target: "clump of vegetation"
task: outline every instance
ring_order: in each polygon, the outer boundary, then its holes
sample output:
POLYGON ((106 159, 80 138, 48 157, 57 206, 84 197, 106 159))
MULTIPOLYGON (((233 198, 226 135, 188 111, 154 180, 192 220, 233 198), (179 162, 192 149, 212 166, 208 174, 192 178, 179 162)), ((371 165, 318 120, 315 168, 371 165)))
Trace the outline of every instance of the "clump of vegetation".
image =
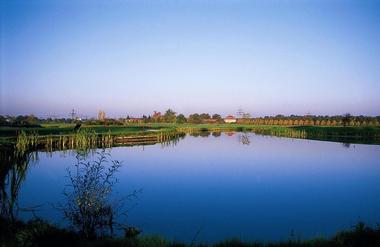
POLYGON ((38 135, 35 133, 34 132, 30 133, 27 134, 25 131, 21 131, 16 140, 16 150, 19 150, 23 152, 35 147, 38 145, 38 135))
POLYGON ((183 124, 187 122, 187 121, 186 117, 182 114, 179 114, 176 118, 176 123, 179 124, 183 124))
POLYGON ((56 246, 54 247, 63 246, 76 246, 80 239, 79 235, 74 232, 64 229, 60 228, 49 223, 41 219, 37 218, 29 221, 25 223, 19 220, 11 221, 5 218, 0 218, 0 247, 21 247, 44 246, 56 246))
POLYGON ((1 116, 0 114, 0 126, 22 127, 29 127, 27 128, 34 127, 41 127, 40 123, 41 123, 40 119, 33 115, 29 115, 23 116, 22 115, 16 116, 1 116))
POLYGON ((78 131, 76 131, 72 137, 74 143, 74 147, 77 149, 87 149, 96 147, 97 143, 97 135, 95 131, 91 129, 81 129, 78 131))
POLYGON ((98 247, 103 246, 116 247, 204 247, 208 246, 213 247, 376 247, 380 246, 380 228, 372 228, 367 226, 363 223, 359 223, 351 230, 341 232, 329 239, 319 238, 307 240, 293 240, 278 242, 248 242, 237 239, 226 240, 213 244, 197 244, 193 242, 189 244, 171 241, 159 236, 140 236, 135 238, 123 237, 103 237, 96 239, 84 239, 76 232, 63 229, 39 219, 32 220, 25 223, 20 221, 11 222, 3 218, 0 218, 0 246, 8 247, 11 246, 18 247, 37 246, 41 247, 48 246, 68 246, 79 247, 79 246, 98 247))
POLYGON ((102 147, 112 147, 113 145, 113 137, 110 130, 109 130, 107 134, 103 134, 101 137, 101 143, 102 147))
POLYGON ((77 163, 74 170, 68 170, 68 176, 70 180, 69 188, 64 193, 66 199, 65 204, 61 207, 65 216, 78 231, 83 238, 88 239, 94 239, 101 235, 113 235, 113 228, 116 224, 115 219, 116 208, 118 205, 111 203, 112 186, 118 181, 114 176, 122 164, 117 160, 108 161, 109 154, 104 151, 98 152, 98 159, 93 161, 86 161, 86 156, 82 154, 78 154, 77 159, 77 163))

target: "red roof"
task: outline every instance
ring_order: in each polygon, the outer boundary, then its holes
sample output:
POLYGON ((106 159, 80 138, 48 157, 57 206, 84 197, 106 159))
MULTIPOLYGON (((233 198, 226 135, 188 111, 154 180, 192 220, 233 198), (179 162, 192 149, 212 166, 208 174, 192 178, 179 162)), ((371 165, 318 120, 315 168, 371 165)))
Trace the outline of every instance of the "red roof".
POLYGON ((235 119, 235 117, 231 115, 229 115, 224 119, 235 119))

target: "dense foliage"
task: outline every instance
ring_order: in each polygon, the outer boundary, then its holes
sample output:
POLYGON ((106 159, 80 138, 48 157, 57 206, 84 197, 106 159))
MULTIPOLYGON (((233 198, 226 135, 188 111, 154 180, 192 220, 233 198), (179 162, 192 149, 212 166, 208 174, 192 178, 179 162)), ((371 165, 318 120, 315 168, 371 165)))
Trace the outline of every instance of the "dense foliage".
POLYGON ((170 241, 158 236, 116 237, 103 237, 93 240, 88 240, 84 239, 76 232, 60 228, 38 218, 25 223, 20 221, 11 222, 3 218, 0 218, 0 247, 16 247, 37 246, 42 247, 49 246, 53 246, 57 247, 62 246, 101 246, 148 247, 196 247, 194 246, 202 247, 210 246, 217 247, 376 247, 380 246, 380 228, 375 228, 369 227, 362 223, 358 223, 352 230, 343 231, 330 238, 319 238, 307 240, 289 240, 281 242, 245 242, 238 239, 227 240, 213 244, 203 244, 196 240, 191 243, 182 243, 170 241))
MULTIPOLYGON (((131 123, 174 123, 181 124, 185 123, 200 124, 216 124, 225 122, 220 114, 214 114, 211 116, 207 113, 196 113, 190 114, 187 118, 182 114, 178 114, 169 108, 164 114, 157 112, 149 116, 144 115, 139 118, 135 118, 128 116, 125 118, 120 118, 116 119, 108 118, 104 120, 90 119, 76 119, 66 118, 56 119, 48 118, 44 119, 38 118, 33 115, 23 116, 0 116, 0 126, 21 127, 38 127, 42 124, 69 123, 81 122, 87 125, 123 125, 131 123)), ((243 113, 237 119, 237 123, 241 124, 264 125, 295 126, 376 126, 380 125, 380 116, 373 117, 371 116, 353 116, 347 113, 347 114, 332 116, 325 116, 307 115, 303 116, 293 115, 288 116, 280 115, 251 118, 250 114, 243 113)))
POLYGON ((380 125, 380 116, 375 117, 363 116, 351 116, 349 113, 344 115, 332 116, 298 116, 294 115, 288 116, 278 115, 274 117, 269 117, 269 116, 257 118, 242 119, 238 119, 238 123, 246 124, 263 125, 273 125, 294 126, 292 125, 301 126, 375 126, 380 125))

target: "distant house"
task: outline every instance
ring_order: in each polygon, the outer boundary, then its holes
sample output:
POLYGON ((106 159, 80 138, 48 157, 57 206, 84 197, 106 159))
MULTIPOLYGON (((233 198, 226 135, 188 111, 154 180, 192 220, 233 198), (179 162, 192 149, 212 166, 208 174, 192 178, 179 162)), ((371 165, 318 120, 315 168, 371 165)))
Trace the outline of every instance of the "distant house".
POLYGON ((227 123, 236 123, 237 121, 237 120, 234 116, 230 115, 228 115, 225 119, 224 117, 224 122, 227 123))

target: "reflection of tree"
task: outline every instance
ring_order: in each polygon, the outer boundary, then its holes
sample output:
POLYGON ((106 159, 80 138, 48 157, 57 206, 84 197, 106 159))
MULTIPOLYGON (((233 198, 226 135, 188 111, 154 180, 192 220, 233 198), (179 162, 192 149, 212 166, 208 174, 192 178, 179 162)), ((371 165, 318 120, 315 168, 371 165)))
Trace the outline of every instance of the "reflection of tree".
POLYGON ((208 131, 204 131, 200 130, 202 131, 198 131, 190 133, 189 135, 195 137, 208 137, 211 133, 208 131))
POLYGON ((172 147, 176 146, 179 142, 179 141, 184 139, 185 137, 185 135, 181 136, 179 136, 169 140, 161 142, 161 147, 163 148, 168 147, 172 147))
POLYGON ((0 212, 0 216, 8 219, 13 221, 18 210, 18 204, 17 200, 19 191, 22 183, 24 181, 29 164, 30 161, 37 159, 37 154, 25 151, 18 150, 11 147, 1 148, 0 155, 0 206, 1 204, 0 212))
POLYGON ((189 133, 190 136, 195 137, 199 137, 199 132, 193 132, 189 133))
POLYGON ((241 133, 239 136, 239 142, 243 144, 244 145, 250 145, 250 140, 249 135, 245 133, 241 133))
POLYGON ((208 131, 201 131, 200 134, 201 137, 206 137, 210 136, 211 133, 208 131))
POLYGON ((350 145, 352 144, 348 143, 342 143, 342 146, 346 148, 350 148, 350 145))
POLYGON ((215 131, 217 132, 212 132, 212 136, 216 137, 220 137, 221 136, 221 132, 219 131, 220 132, 215 131))

